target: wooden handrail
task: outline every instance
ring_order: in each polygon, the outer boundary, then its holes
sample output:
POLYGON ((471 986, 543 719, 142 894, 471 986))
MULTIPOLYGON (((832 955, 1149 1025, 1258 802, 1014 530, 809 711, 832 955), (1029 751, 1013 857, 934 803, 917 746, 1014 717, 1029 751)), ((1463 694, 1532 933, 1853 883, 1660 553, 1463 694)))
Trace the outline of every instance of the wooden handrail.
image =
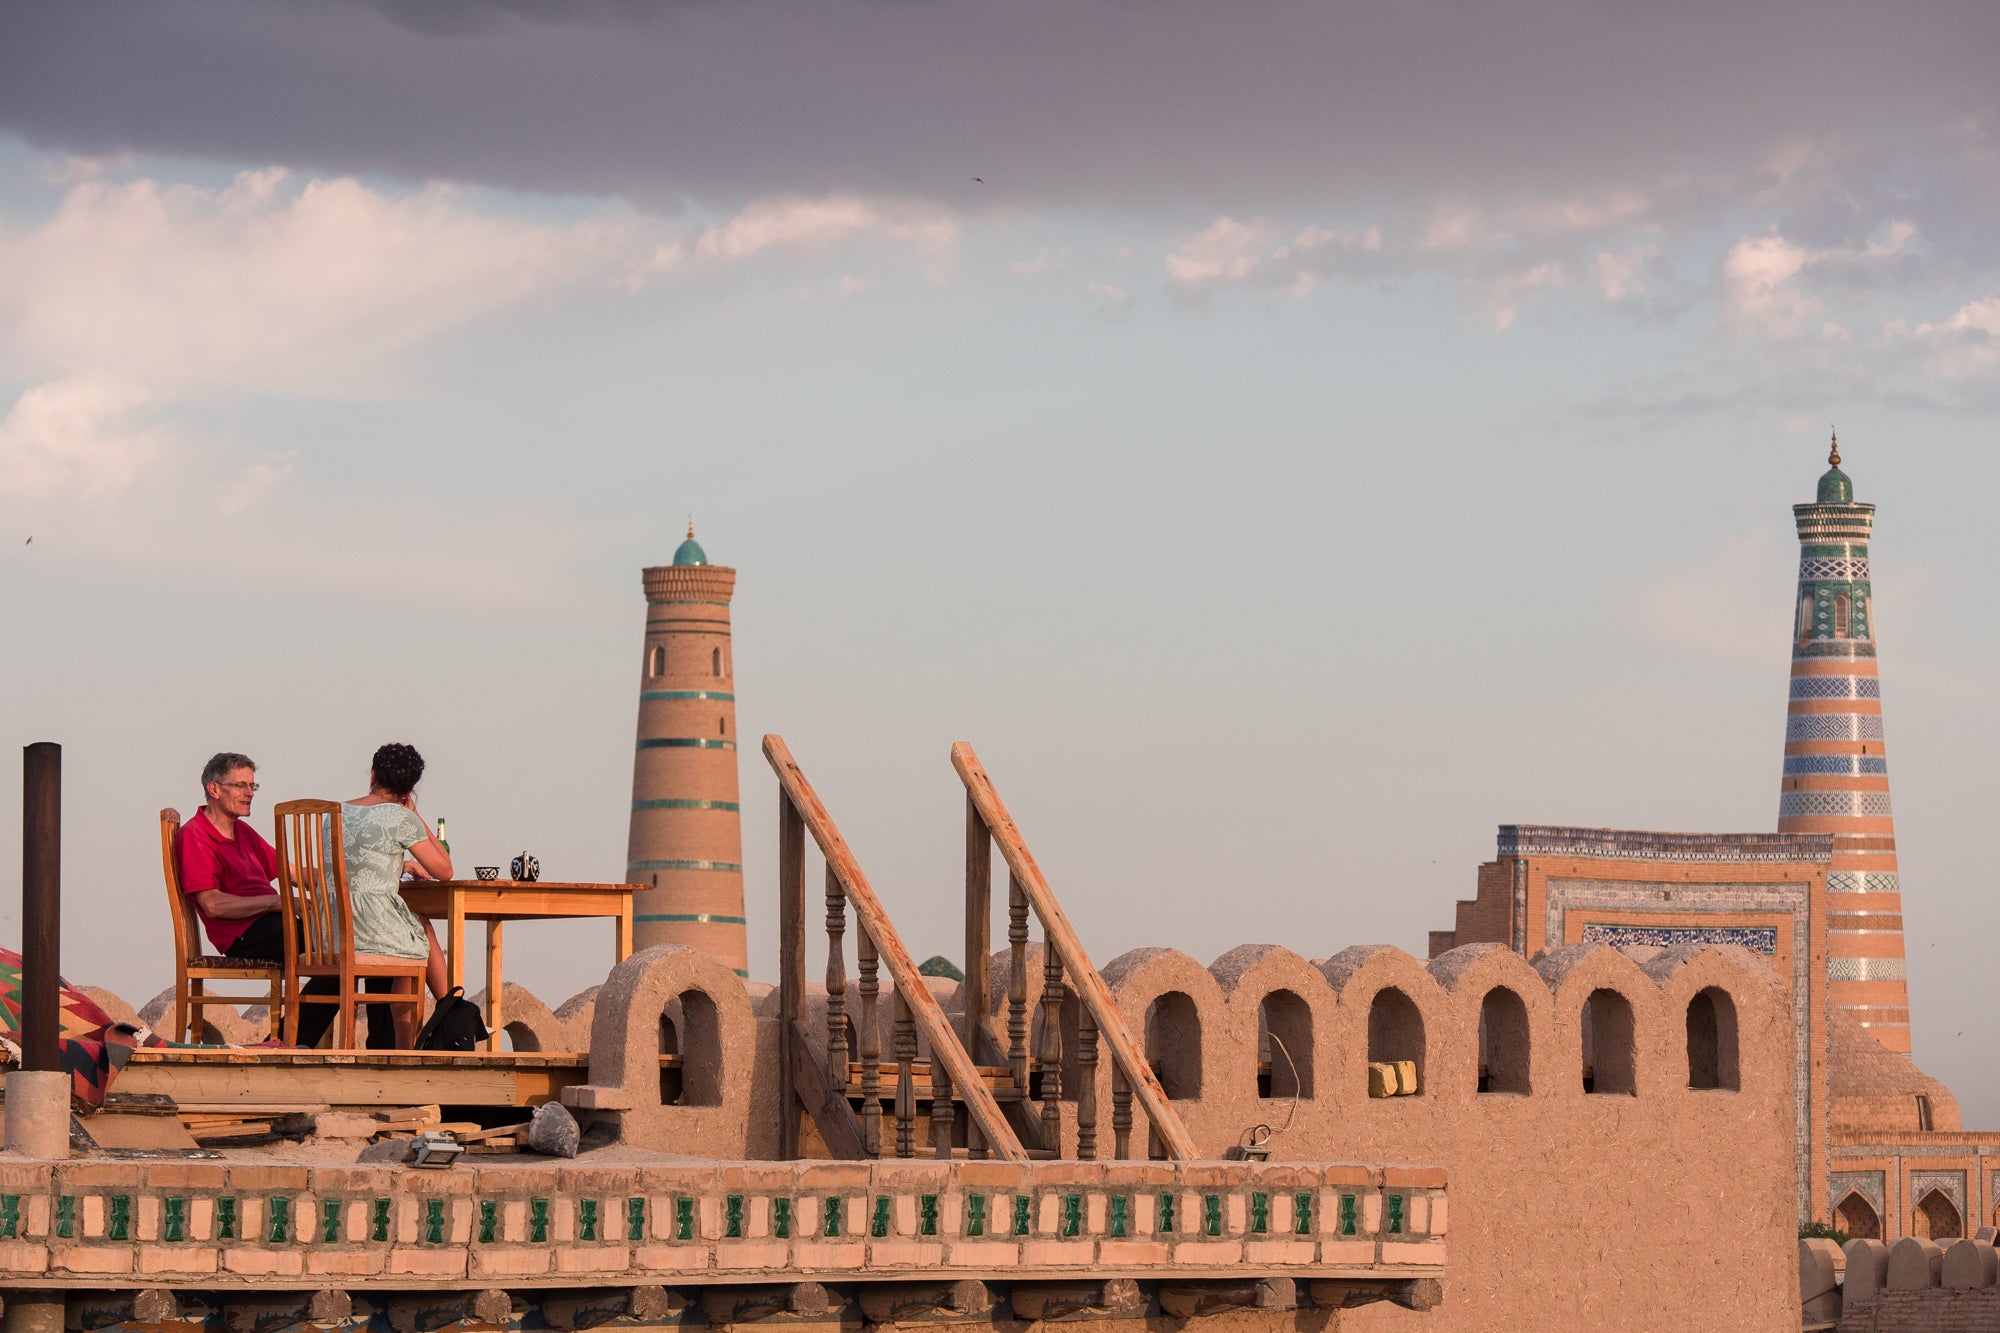
POLYGON ((1043 928, 1045 946, 1055 952, 1081 1002, 1096 1025, 1100 1041, 1110 1050, 1114 1065, 1144 1109, 1156 1135, 1171 1159, 1192 1161, 1197 1155, 1194 1143, 1125 1024, 1113 998, 1091 962, 971 745, 961 741, 952 744, 951 759, 981 820, 999 846, 1013 878, 1027 898, 1043 928))
MULTIPOLYGON (((1025 1162, 1030 1158, 980 1076, 971 1054, 964 1048, 909 955, 857 861, 780 735, 766 734, 761 747, 790 803, 819 847, 829 871, 839 881, 861 927, 890 971, 898 999, 908 1004, 911 1016, 929 1041, 934 1065, 941 1062, 992 1153, 1003 1160, 1025 1162)), ((796 1112, 789 1104, 784 1111, 788 1118, 796 1112)))

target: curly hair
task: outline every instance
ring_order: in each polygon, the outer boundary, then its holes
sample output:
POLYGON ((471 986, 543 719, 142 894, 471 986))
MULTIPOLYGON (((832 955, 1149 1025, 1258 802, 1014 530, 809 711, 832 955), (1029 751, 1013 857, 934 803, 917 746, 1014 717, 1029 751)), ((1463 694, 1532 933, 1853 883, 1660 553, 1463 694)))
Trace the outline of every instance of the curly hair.
POLYGON ((414 747, 401 743, 388 743, 376 749, 371 764, 375 784, 398 799, 408 796, 420 780, 425 770, 425 760, 414 747))

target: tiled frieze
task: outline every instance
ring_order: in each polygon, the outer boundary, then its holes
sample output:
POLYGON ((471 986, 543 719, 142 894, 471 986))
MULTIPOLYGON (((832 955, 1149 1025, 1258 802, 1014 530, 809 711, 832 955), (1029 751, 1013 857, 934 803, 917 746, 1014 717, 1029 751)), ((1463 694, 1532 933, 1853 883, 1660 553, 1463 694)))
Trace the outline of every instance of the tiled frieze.
POLYGON ((1780 818, 1809 817, 1871 818, 1890 818, 1892 814, 1890 795, 1887 791, 1789 791, 1781 793, 1780 818))
POLYGON ((1876 959, 1864 958, 1828 957, 1828 978, 1838 981, 1902 981, 1908 979, 1905 960, 1898 958, 1876 959))
POLYGON ((1839 870, 1829 872, 1827 876, 1827 893, 1899 893, 1899 874, 1892 871, 1855 871, 1839 870))
POLYGON ((1879 1218, 1890 1215, 1885 1205, 1884 1173, 1880 1171, 1832 1172, 1829 1178, 1829 1205, 1834 1208, 1851 1193, 1857 1193, 1869 1203, 1879 1218))
POLYGON ((1842 699, 1880 699, 1879 677, 1844 675, 1811 675, 1790 677, 1789 699, 1796 700, 1842 699))
POLYGON ((1880 714, 1824 713, 1791 716, 1787 718, 1786 742, 1819 741, 1880 741, 1884 739, 1882 718, 1880 714))
POLYGON ((618 1278, 663 1283, 789 1281, 837 1272, 846 1280, 903 1280, 922 1274, 1023 1276, 1100 1269, 1187 1276, 1238 1271, 1245 1263, 1315 1275, 1433 1276, 1444 1264, 1445 1179, 1442 1170, 1371 1165, 1112 1162, 1033 1163, 888 1161, 717 1164, 596 1168, 539 1164, 463 1165, 435 1172, 388 1166, 262 1167, 125 1162, 25 1163, 0 1166, 0 1284, 72 1279, 83 1273, 109 1285, 167 1275, 201 1276, 204 1285, 320 1278, 403 1286, 483 1280, 558 1283, 618 1278))
POLYGON ((1712 863, 1785 863, 1828 860, 1832 852, 1831 838, 1823 834, 1685 834, 1561 826, 1501 825, 1498 832, 1498 856, 1503 859, 1537 857, 1712 863))
POLYGON ((1777 949, 1777 931, 1775 927, 1733 926, 1662 926, 1586 921, 1581 926, 1581 940, 1585 942, 1601 942, 1617 947, 1640 945, 1669 948, 1692 944, 1720 944, 1737 945, 1767 956, 1775 956, 1777 949))
POLYGON ((1784 757, 1783 772, 1785 776, 1885 776, 1888 772, 1886 757, 1861 755, 1795 755, 1784 757))
POLYGON ((1806 582, 1822 580, 1843 581, 1869 581, 1869 559, 1864 555, 1831 557, 1807 556, 1801 559, 1799 570, 1799 581, 1806 582))
POLYGON ((1966 1173, 1961 1170, 1911 1170, 1909 1174, 1909 1199, 1913 1205, 1934 1190, 1941 1193, 1952 1202, 1962 1218, 1967 1217, 1966 1196, 1966 1173))

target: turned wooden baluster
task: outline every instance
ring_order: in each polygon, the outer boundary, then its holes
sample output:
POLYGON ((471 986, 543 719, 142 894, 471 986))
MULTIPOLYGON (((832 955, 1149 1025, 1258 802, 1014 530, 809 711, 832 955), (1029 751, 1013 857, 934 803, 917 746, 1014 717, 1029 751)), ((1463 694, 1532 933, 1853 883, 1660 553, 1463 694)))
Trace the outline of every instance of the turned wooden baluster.
POLYGON ((827 1065, 830 1083, 836 1095, 844 1095, 849 1081, 849 1049, 845 1008, 844 934, 845 930, 845 892, 830 865, 825 876, 826 927, 829 943, 826 971, 827 1006, 827 1065))
POLYGON ((1017 880, 1010 873, 1009 886, 1009 928, 1010 967, 1008 985, 1009 1014, 1008 1018, 1009 1058, 1011 1077, 1019 1096, 1025 1100, 1028 1094, 1029 1032, 1027 997, 1026 948, 1028 936, 1028 901, 1017 880))
POLYGON ((1112 1121, 1114 1140, 1114 1152, 1116 1160, 1129 1160, 1132 1123, 1132 1092, 1122 1070, 1114 1059, 1112 1073, 1112 1121))
POLYGON ((1078 1155, 1081 1160, 1095 1160, 1097 1156, 1097 1099, 1096 1084, 1098 1057, 1098 1032, 1094 1019, 1087 1008, 1080 1007, 1079 1017, 1077 1109, 1078 1155))
POLYGON ((1042 1078, 1042 1100, 1041 1121, 1044 1146, 1060 1155, 1061 1143, 1060 1118, 1061 1057, 1062 1053, 1061 1012, 1063 993, 1063 968, 1060 956, 1044 939, 1045 987, 1042 999, 1043 1033, 1038 1054, 1042 1078))
POLYGON ((857 1036, 859 1045, 861 1110, 864 1149, 869 1156, 879 1158, 881 1154, 881 1118, 880 1081, 881 1045, 877 999, 879 991, 877 948, 865 925, 857 920, 856 929, 858 991, 860 1010, 857 1036))
POLYGON ((897 1066, 897 1076, 894 1107, 895 1129, 895 1149, 897 1158, 910 1158, 914 1156, 914 1135, 915 1111, 913 1067, 917 1049, 915 1026, 908 1001, 902 989, 898 986, 893 993, 893 1050, 897 1066))
POLYGON ((955 1114, 953 1104, 953 1087, 948 1067, 934 1055, 931 1061, 931 1135, 936 1157, 941 1160, 950 1160, 953 1154, 952 1137, 955 1114))

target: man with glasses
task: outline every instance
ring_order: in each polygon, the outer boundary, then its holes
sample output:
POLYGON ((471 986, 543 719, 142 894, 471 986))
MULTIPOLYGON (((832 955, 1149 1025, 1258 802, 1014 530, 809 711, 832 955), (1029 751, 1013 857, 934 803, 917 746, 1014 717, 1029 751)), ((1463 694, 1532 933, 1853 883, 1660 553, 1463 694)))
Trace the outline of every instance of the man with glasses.
MULTIPOLYGON (((182 892, 191 896, 211 943, 224 956, 245 961, 280 962, 283 956, 283 924, 274 883, 277 871, 275 850, 248 822, 258 785, 254 761, 241 753, 223 752, 211 757, 200 775, 207 803, 182 826, 176 845, 182 892)), ((303 1006, 297 1035, 301 1046, 314 1047, 334 1018, 334 1005, 303 1006)), ((306 983, 308 993, 335 993, 339 984, 333 978, 315 978, 306 983)))

